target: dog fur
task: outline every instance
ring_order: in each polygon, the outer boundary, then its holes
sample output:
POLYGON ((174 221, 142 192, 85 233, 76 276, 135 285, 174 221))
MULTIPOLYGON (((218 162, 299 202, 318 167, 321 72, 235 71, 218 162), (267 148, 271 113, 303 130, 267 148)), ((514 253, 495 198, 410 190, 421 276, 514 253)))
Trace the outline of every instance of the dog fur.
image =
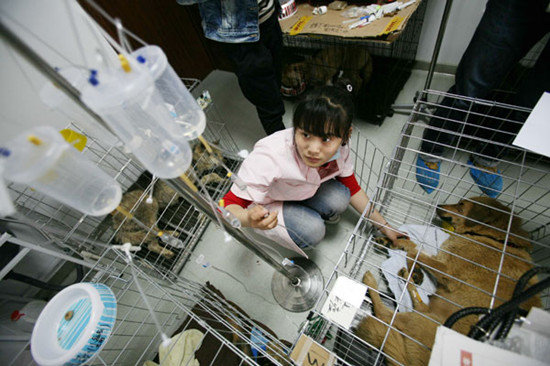
MULTIPOLYGON (((156 231, 161 231, 156 225, 158 218, 158 214, 173 202, 176 192, 165 183, 158 180, 153 189, 153 199, 151 203, 146 202, 146 195, 145 191, 138 189, 130 191, 124 194, 121 201, 120 206, 127 211, 132 213, 136 219, 140 220, 145 225, 156 231)), ((146 245, 147 249, 164 257, 170 259, 174 257, 175 253, 159 244, 159 240, 155 233, 147 230, 133 220, 127 218, 122 213, 115 211, 113 218, 113 226, 116 231, 115 239, 121 243, 129 242, 134 245, 146 245)), ((167 234, 178 236, 179 233, 171 231, 167 234)))
POLYGON ((312 59, 308 68, 309 72, 308 85, 315 87, 327 85, 338 85, 351 86, 351 91, 355 97, 360 89, 370 80, 372 73, 372 59, 364 47, 357 47, 349 46, 343 47, 331 46, 322 49, 316 53, 312 59))
POLYGON ((193 166, 202 184, 207 185, 215 183, 218 184, 224 182, 224 178, 219 175, 215 170, 222 167, 222 163, 224 163, 224 158, 221 150, 217 147, 217 143, 213 143, 209 144, 213 153, 209 153, 203 145, 203 144, 197 141, 193 149, 193 166))
MULTIPOLYGON (((399 239, 393 248, 404 249, 409 259, 408 267, 400 272, 405 279, 410 271, 420 266, 437 280, 436 294, 431 296, 429 304, 422 303, 415 295, 415 285, 410 282, 407 286, 413 302, 414 312, 397 312, 392 327, 382 351, 392 358, 387 358, 387 364, 424 365, 428 364, 437 326, 445 322, 449 316, 464 307, 489 307, 503 250, 510 219, 510 209, 490 197, 478 197, 470 199, 463 199, 458 204, 440 205, 436 212, 441 218, 450 222, 456 231, 443 243, 438 254, 433 257, 418 251, 415 243, 407 239, 399 239), (418 256, 416 265, 412 260, 418 256)), ((495 307, 511 298, 517 280, 532 267, 532 260, 529 253, 531 246, 526 232, 521 229, 521 219, 513 215, 502 269, 494 305, 495 307)), ((365 317, 356 329, 356 334, 370 344, 380 348, 394 314, 380 299, 375 278, 370 272, 366 272, 362 280, 368 286, 375 317, 365 317)), ((475 315, 464 317, 454 325, 453 329, 466 335, 478 319, 475 315)), ((527 310, 534 306, 540 306, 540 298, 535 297, 524 303, 522 307, 527 310)), ((386 244, 391 243, 385 238, 380 238, 379 242, 386 244)), ((532 278, 529 285, 536 283, 536 278, 532 278)))

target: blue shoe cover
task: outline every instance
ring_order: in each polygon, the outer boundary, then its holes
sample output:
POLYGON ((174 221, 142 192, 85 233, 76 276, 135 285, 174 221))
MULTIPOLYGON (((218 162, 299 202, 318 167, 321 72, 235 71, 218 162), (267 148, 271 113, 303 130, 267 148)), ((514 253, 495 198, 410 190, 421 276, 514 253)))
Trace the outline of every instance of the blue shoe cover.
POLYGON ((470 165, 470 174, 475 182, 483 192, 487 195, 492 198, 496 198, 501 192, 503 188, 503 180, 499 170, 495 173, 490 173, 476 168, 472 161, 467 161, 468 165, 470 165))
POLYGON ((423 159, 418 154, 416 165, 416 178, 421 187, 425 191, 429 194, 438 186, 440 174, 440 165, 441 164, 437 163, 437 169, 435 170, 428 167, 423 159))

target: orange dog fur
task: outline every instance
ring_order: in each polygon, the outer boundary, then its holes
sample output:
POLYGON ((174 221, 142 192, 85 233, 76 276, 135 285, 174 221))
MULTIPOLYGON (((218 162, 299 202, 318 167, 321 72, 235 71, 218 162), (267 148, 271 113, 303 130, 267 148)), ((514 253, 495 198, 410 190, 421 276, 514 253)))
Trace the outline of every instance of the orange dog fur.
MULTIPOLYGON (((431 296, 429 304, 422 303, 415 295, 415 286, 411 282, 407 286, 413 302, 414 312, 400 312, 395 315, 391 330, 382 351, 389 356, 387 360, 387 364, 427 365, 433 344, 437 326, 445 322, 449 316, 462 308, 474 306, 489 307, 494 289, 497 274, 504 248, 504 244, 510 220, 510 210, 499 202, 488 197, 477 197, 468 200, 463 198, 458 204, 438 206, 437 213, 441 218, 450 222, 455 229, 454 234, 442 244, 439 253, 435 256, 430 256, 418 251, 415 243, 407 239, 400 239, 393 248, 406 250, 408 259, 408 268, 402 270, 402 277, 408 277, 408 272, 420 266, 432 275, 437 281, 436 293, 431 296), (412 260, 418 256, 416 265, 412 260)), ((523 273, 532 268, 532 260, 529 253, 532 245, 527 238, 528 234, 520 228, 521 220, 513 215, 510 229, 494 307, 510 299, 517 281, 523 273)), ((370 272, 366 272, 362 281, 370 287, 369 291, 373 304, 374 317, 363 318, 355 333, 370 344, 381 348, 394 312, 383 304, 379 295, 375 278, 370 272)), ((473 315, 463 318, 454 325, 453 329, 464 334, 468 333, 471 326, 477 322, 477 316, 473 315)), ((527 310, 534 306, 540 306, 540 298, 534 297, 522 305, 527 310)), ((378 242, 390 243, 385 237, 378 242)), ((536 278, 532 278, 529 285, 536 283, 536 278)))

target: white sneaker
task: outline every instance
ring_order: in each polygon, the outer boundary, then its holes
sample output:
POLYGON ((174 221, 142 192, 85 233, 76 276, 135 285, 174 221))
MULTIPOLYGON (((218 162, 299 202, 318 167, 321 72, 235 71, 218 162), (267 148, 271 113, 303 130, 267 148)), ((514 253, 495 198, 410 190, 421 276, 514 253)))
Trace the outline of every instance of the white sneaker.
POLYGON ((336 224, 341 220, 341 216, 340 214, 336 214, 325 220, 324 221, 325 223, 331 225, 336 224))

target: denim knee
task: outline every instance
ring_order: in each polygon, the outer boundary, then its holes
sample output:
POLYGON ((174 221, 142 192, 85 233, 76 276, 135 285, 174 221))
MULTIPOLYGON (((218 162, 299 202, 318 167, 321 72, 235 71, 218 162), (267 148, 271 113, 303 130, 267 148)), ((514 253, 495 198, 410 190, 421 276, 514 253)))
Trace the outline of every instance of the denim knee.
POLYGON ((325 224, 323 219, 319 213, 297 202, 285 202, 283 206, 283 211, 285 226, 290 237, 298 246, 302 248, 313 247, 320 243, 325 235, 325 224))
POLYGON ((288 232, 294 242, 302 249, 315 247, 322 241, 325 235, 326 229, 324 221, 320 218, 315 220, 310 220, 308 223, 303 225, 299 230, 294 230, 294 233, 288 232))

